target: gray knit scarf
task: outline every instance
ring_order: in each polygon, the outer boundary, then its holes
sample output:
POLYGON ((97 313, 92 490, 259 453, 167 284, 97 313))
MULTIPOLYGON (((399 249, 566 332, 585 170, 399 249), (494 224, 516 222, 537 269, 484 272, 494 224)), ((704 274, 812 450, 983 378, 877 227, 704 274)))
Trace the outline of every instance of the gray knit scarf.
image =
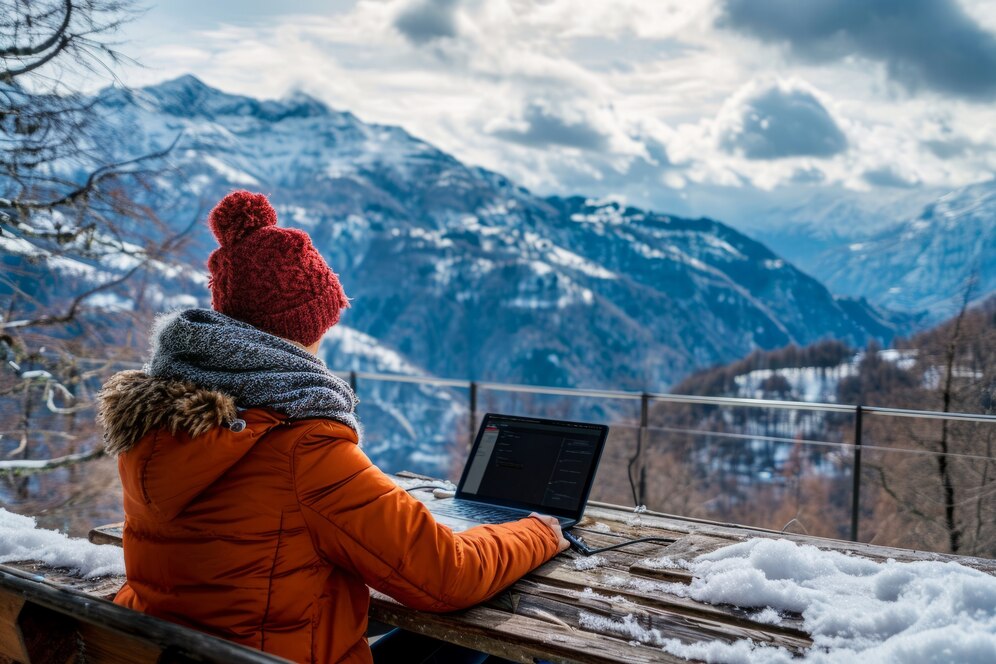
POLYGON ((187 380, 204 387, 221 391, 233 397, 239 408, 268 407, 294 418, 329 418, 347 425, 361 437, 361 427, 354 411, 358 400, 347 382, 332 374, 319 358, 287 341, 212 310, 190 309, 159 316, 153 329, 152 358, 144 370, 152 377, 187 380))

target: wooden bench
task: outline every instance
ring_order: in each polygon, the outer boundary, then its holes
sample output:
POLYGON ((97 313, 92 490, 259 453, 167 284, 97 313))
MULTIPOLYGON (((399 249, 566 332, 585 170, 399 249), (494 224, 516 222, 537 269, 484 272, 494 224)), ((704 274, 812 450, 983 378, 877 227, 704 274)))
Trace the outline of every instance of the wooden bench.
POLYGON ((184 664, 189 662, 227 664, 269 664, 288 661, 118 606, 106 599, 48 580, 58 575, 49 570, 44 578, 25 570, 30 564, 24 563, 18 566, 0 565, 0 663, 43 664, 132 664, 184 664))

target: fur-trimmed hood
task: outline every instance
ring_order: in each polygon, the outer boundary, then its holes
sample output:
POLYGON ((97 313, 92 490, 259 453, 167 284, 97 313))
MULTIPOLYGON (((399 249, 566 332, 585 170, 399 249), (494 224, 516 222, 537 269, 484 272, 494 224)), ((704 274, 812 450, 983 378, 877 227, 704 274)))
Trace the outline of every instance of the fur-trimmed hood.
POLYGON ((220 392, 203 388, 189 381, 170 380, 152 377, 142 371, 133 370, 117 373, 108 380, 98 395, 97 421, 104 429, 105 451, 113 457, 130 449, 150 431, 164 429, 175 435, 184 431, 193 439, 219 426, 228 426, 237 419, 237 409, 233 398, 220 392))
POLYGON ((285 415, 267 408, 236 409, 236 402, 231 396, 184 381, 152 377, 140 371, 126 371, 112 376, 99 394, 98 420, 104 426, 106 451, 113 456, 118 456, 122 482, 126 495, 141 496, 145 509, 151 510, 158 518, 169 520, 180 514, 244 458, 267 433, 284 424, 293 436, 293 426, 285 415))

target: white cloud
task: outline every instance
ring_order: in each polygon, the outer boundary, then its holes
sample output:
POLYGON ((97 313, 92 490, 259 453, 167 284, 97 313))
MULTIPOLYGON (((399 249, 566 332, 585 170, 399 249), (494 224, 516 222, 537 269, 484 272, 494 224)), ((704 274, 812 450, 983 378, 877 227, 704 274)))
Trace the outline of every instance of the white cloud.
MULTIPOLYGON (((729 209, 727 198, 786 187, 893 191, 887 172, 921 188, 956 186, 988 177, 996 167, 996 125, 987 106, 952 98, 897 96, 880 72, 847 58, 819 63, 793 60, 775 45, 714 26, 720 11, 718 3, 671 0, 487 0, 339 0, 334 12, 282 15, 267 4, 265 20, 162 32, 155 23, 139 24, 134 52, 149 68, 126 73, 128 82, 142 84, 189 72, 226 91, 276 98, 295 86, 367 121, 398 124, 467 162, 495 169, 542 193, 618 194, 635 204, 689 214, 718 214, 729 209), (794 81, 802 119, 840 129, 848 149, 802 149, 797 146, 820 132, 775 133, 769 128, 745 132, 743 109, 774 81, 794 81), (782 159, 750 159, 742 141, 749 135, 782 159), (720 147, 737 116, 741 124, 731 152, 720 147)), ((967 13, 975 18, 996 7, 996 0, 972 0, 967 13)), ((840 147, 840 139, 830 136, 830 147, 840 147)))
POLYGON ((455 38, 458 34, 457 16, 458 0, 414 0, 403 7, 394 19, 393 24, 405 38, 416 44, 423 44, 446 38, 455 38))
POLYGON ((905 0, 901 2, 862 0, 814 0, 804 3, 793 0, 722 0, 719 25, 744 32, 762 40, 784 46, 796 57, 815 62, 832 62, 857 56, 868 62, 881 64, 888 78, 914 94, 927 88, 951 95, 982 101, 996 99, 996 33, 978 24, 956 0, 905 0))
POLYGON ((728 152, 741 154, 749 159, 775 159, 800 156, 829 157, 847 150, 847 139, 836 121, 819 98, 819 93, 800 81, 790 80, 763 85, 752 83, 731 96, 721 111, 715 127, 720 148, 728 152))

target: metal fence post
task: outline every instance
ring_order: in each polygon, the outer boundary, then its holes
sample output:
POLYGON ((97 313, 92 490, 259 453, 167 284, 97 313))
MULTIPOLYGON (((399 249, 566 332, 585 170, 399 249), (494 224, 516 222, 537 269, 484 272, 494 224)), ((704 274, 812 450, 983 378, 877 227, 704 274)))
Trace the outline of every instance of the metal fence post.
POLYGON ((645 472, 642 462, 643 449, 646 442, 648 427, 650 394, 643 392, 641 396, 640 426, 638 432, 637 449, 629 465, 629 477, 635 505, 638 506, 644 504, 645 496, 645 472), (634 470, 638 471, 634 478, 634 470))
POLYGON ((476 435, 477 403, 477 386, 476 382, 471 381, 469 388, 469 413, 468 442, 468 450, 472 447, 474 443, 476 435))
POLYGON ((861 475, 862 416, 863 410, 862 406, 858 404, 855 409, 854 459, 852 474, 852 494, 851 517, 851 528, 850 537, 851 541, 857 542, 858 538, 860 499, 861 475))
POLYGON ((350 387, 355 394, 357 387, 357 372, 354 370, 349 372, 349 383, 350 387))

